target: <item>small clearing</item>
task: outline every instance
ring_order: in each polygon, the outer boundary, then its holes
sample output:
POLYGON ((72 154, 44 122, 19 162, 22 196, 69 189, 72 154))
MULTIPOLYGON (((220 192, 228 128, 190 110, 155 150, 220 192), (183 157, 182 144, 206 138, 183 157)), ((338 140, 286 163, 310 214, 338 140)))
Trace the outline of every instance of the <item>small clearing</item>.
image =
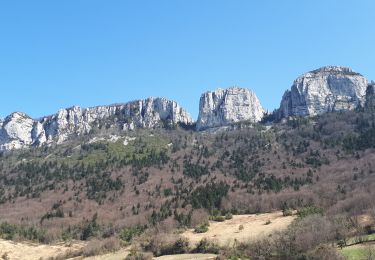
POLYGON ((251 240, 255 240, 270 235, 276 231, 279 231, 287 228, 296 217, 297 216, 284 216, 281 211, 278 212, 261 214, 241 215, 234 215, 232 219, 219 222, 210 221, 209 230, 205 233, 195 233, 193 228, 183 233, 182 236, 187 238, 191 244, 196 244, 204 238, 215 241, 221 245, 230 245, 236 240, 240 242, 245 242, 251 240))

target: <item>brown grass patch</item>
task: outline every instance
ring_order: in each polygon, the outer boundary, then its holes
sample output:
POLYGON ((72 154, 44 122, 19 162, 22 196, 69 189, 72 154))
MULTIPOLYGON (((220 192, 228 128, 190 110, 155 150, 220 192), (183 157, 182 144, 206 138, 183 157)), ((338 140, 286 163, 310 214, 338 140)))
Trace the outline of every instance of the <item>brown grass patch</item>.
POLYGON ((187 238, 192 245, 196 244, 204 238, 215 241, 221 245, 226 245, 231 244, 236 240, 240 242, 246 242, 246 241, 259 239, 266 236, 272 235, 276 231, 284 230, 295 218, 295 216, 283 216, 282 212, 278 211, 279 212, 261 214, 241 215, 235 215, 232 219, 221 222, 216 222, 210 221, 209 232, 196 234, 192 228, 181 235, 187 238), (265 225, 266 221, 271 221, 270 224, 265 225))

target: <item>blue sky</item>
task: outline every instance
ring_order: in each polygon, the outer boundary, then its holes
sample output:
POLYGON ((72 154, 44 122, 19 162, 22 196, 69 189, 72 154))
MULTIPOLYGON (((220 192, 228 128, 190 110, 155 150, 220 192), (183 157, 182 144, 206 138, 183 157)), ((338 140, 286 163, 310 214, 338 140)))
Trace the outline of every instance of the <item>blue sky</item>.
POLYGON ((220 87, 238 86, 250 88, 256 92, 264 107, 271 110, 278 107, 283 92, 290 87, 295 78, 306 71, 330 64, 349 66, 371 79, 375 79, 375 1, 369 0, 316 0, 312 1, 290 0, 235 0, 231 1, 213 0, 105 0, 23 1, 13 0, 0 2, 0 118, 14 111, 23 111, 33 117, 54 113, 60 108, 77 104, 83 107, 127 101, 153 96, 161 96, 176 100, 196 118, 198 111, 199 96, 202 92, 220 87))

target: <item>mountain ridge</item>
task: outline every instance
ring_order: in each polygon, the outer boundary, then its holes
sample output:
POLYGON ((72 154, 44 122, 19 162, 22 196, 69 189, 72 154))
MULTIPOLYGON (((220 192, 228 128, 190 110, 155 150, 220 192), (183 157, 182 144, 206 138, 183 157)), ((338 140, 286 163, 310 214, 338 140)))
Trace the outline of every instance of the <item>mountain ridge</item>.
MULTIPOLYGON (((184 125, 197 131, 205 130, 210 128, 221 127, 245 121, 258 124, 264 117, 265 111, 255 93, 248 88, 234 87, 220 88, 213 91, 204 92, 200 97, 198 118, 195 122, 188 112, 175 101, 160 97, 154 97, 126 102, 82 108, 76 105, 58 110, 55 114, 33 119, 24 112, 14 112, 0 120, 0 150, 10 150, 55 143, 59 144, 74 136, 80 136, 88 133, 95 128, 118 128, 125 131, 131 131, 138 128, 147 128, 164 127, 170 125, 184 125)), ((290 89, 286 90, 281 100, 279 108, 273 112, 273 117, 278 120, 292 116, 313 116, 328 112, 344 110, 352 110, 369 104, 366 97, 367 88, 373 88, 373 84, 359 73, 355 72, 350 68, 337 66, 326 66, 307 72, 295 79, 290 89)))
POLYGON ((119 105, 100 106, 82 109, 81 107, 75 106, 65 109, 61 109, 55 114, 43 117, 38 120, 33 119, 26 114, 21 112, 15 112, 5 118, 0 127, 0 150, 9 150, 54 143, 58 144, 64 142, 72 136, 78 136, 89 133, 94 128, 119 128, 125 130, 133 130, 137 128, 153 128, 163 124, 184 124, 188 125, 192 123, 191 116, 174 101, 171 101, 164 98, 148 98, 146 99, 133 101, 119 105))

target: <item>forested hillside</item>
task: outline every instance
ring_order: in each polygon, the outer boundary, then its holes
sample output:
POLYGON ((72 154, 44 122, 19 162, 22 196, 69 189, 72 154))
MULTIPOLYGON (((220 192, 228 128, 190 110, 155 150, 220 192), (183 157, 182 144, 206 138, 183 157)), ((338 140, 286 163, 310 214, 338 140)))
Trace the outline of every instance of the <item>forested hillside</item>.
POLYGON ((339 232, 328 240, 340 240, 351 232, 365 232, 356 229, 353 220, 364 214, 374 216, 374 195, 375 124, 373 111, 351 111, 330 113, 310 118, 295 117, 279 122, 255 124, 246 122, 200 132, 174 127, 128 132, 114 132, 109 135, 90 135, 55 146, 1 153, 0 200, 1 237, 9 239, 17 238, 35 240, 46 243, 58 240, 118 237, 129 242, 136 236, 151 230, 170 232, 178 228, 197 226, 210 216, 223 216, 227 214, 260 213, 278 210, 290 210, 313 209, 330 221, 339 216, 345 220, 348 234, 339 232))

